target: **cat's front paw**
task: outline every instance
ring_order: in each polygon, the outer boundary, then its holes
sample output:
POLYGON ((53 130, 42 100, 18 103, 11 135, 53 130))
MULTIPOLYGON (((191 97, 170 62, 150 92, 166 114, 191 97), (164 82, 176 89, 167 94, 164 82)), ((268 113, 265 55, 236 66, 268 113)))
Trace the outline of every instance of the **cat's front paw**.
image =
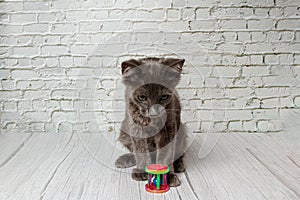
POLYGON ((131 153, 126 153, 128 154, 121 155, 115 162, 115 166, 118 168, 126 168, 131 167, 135 165, 136 165, 136 161, 134 155, 131 153))
POLYGON ((168 175, 168 182, 169 186, 174 187, 176 187, 180 185, 181 183, 177 175, 172 173, 168 175))
POLYGON ((176 173, 184 172, 185 170, 185 166, 182 160, 175 162, 174 163, 174 169, 176 173))
POLYGON ((147 174, 144 170, 136 168, 135 167, 132 171, 132 179, 133 179, 137 181, 142 181, 147 180, 147 174))

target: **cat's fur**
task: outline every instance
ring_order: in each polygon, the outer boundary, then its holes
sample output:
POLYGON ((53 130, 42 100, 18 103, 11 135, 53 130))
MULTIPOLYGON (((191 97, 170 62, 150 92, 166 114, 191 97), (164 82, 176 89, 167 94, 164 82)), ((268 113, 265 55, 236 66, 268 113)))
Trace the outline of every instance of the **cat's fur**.
POLYGON ((170 172, 168 176, 168 181, 171 186, 176 186, 181 183, 174 172, 183 172, 185 169, 183 161, 183 156, 186 137, 180 118, 181 110, 179 99, 175 88, 179 81, 184 61, 183 59, 165 58, 145 58, 143 59, 126 61, 121 64, 123 81, 126 87, 125 93, 126 105, 126 109, 125 118, 122 123, 119 140, 131 153, 125 154, 119 157, 116 161, 116 166, 120 168, 130 167, 136 165, 132 172, 132 178, 136 180, 147 180, 147 174, 143 171, 146 165, 152 163, 158 163, 170 166, 170 172))

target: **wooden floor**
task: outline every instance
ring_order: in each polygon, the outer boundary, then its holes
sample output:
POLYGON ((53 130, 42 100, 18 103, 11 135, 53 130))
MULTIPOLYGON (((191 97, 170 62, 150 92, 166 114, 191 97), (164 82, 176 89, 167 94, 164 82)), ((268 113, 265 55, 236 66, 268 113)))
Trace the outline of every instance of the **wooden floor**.
POLYGON ((145 182, 134 182, 130 176, 130 169, 122 170, 116 169, 113 164, 118 155, 123 154, 123 149, 116 145, 115 138, 108 135, 94 134, 4 134, 0 134, 0 199, 21 200, 47 200, 76 199, 92 200, 97 199, 101 200, 126 199, 152 199, 191 200, 195 199, 212 200, 224 200, 228 199, 235 200, 249 199, 253 200, 268 199, 272 200, 291 199, 300 200, 300 158, 299 137, 293 138, 280 133, 266 134, 250 134, 228 133, 222 135, 212 152, 202 159, 199 158, 199 150, 203 138, 197 136, 186 155, 186 161, 187 169, 185 173, 179 174, 182 182, 181 187, 173 188, 168 192, 160 195, 147 193, 144 189, 145 182))

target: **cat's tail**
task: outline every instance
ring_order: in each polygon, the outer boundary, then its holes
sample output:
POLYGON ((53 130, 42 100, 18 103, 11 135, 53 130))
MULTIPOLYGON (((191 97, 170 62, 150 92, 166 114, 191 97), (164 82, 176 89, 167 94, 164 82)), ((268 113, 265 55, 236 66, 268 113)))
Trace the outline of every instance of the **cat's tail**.
POLYGON ((136 165, 136 161, 135 157, 133 153, 126 153, 128 154, 124 154, 117 158, 117 160, 115 162, 115 166, 118 168, 128 168, 136 165))

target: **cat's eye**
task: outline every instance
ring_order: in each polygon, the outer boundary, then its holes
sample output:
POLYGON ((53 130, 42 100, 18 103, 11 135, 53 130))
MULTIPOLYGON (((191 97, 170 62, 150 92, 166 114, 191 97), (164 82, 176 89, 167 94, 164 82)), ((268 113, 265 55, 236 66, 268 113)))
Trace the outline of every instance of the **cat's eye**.
POLYGON ((161 101, 164 101, 168 99, 169 97, 169 95, 165 94, 167 95, 162 95, 160 98, 161 101))
POLYGON ((138 100, 142 101, 146 101, 147 97, 144 95, 140 95, 139 97, 138 95, 138 100))

